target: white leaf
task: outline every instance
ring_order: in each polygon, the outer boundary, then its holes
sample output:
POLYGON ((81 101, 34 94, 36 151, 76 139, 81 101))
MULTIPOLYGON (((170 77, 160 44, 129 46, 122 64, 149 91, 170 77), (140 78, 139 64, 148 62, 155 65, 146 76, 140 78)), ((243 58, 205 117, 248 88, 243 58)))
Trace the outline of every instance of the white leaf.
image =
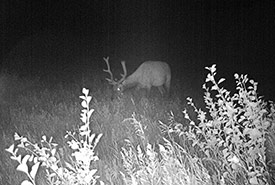
POLYGON ((14 144, 12 144, 9 148, 5 149, 6 151, 12 154, 14 150, 14 144))
POLYGON ((36 163, 38 162, 38 157, 34 157, 34 161, 33 159, 34 163, 36 163))
POLYGON ((39 168, 40 164, 40 162, 38 162, 36 163, 32 166, 30 174, 33 179, 35 179, 35 177, 39 168))
POLYGON ((51 151, 52 156, 55 156, 56 152, 56 148, 53 148, 51 151))
POLYGON ((87 108, 87 104, 86 101, 82 101, 81 104, 81 105, 83 108, 87 108))
POLYGON ((92 143, 94 138, 95 138, 95 134, 93 133, 89 138, 89 143, 92 143))
POLYGON ((89 93, 89 90, 85 88, 84 89, 83 87, 82 92, 86 97, 89 93))
POLYGON ((31 155, 29 159, 30 162, 32 162, 34 157, 34 155, 31 155))
POLYGON ((23 137, 20 138, 20 139, 22 143, 24 143, 28 141, 27 138, 23 137))
POLYGON ((79 98, 85 100, 87 98, 84 96, 79 96, 79 98))
POLYGON ((91 115, 94 111, 94 109, 91 109, 91 111, 90 109, 88 113, 88 117, 89 119, 91 115))
POLYGON ((83 123, 86 123, 86 116, 83 116, 80 118, 83 123))
POLYGON ((210 68, 211 73, 214 73, 216 70, 216 64, 213 64, 210 68))
POLYGON ((46 141, 46 137, 47 136, 43 135, 42 138, 45 142, 46 141))
POLYGON ((17 156, 12 156, 10 157, 11 159, 19 162, 20 164, 21 160, 21 155, 17 156))
POLYGON ((89 176, 93 177, 91 176, 94 176, 97 171, 97 169, 92 169, 91 171, 90 169, 89 176))
POLYGON ((20 184, 23 185, 33 185, 30 181, 26 180, 25 180, 20 184))
POLYGON ((90 100, 91 102, 92 97, 90 96, 89 95, 86 99, 86 100, 89 105, 90 100))
POLYGON ((16 140, 20 140, 21 138, 15 131, 14 138, 16 140))
POLYGON ((218 86, 217 85, 213 85, 211 88, 211 90, 218 90, 218 86))
POLYGON ((27 156, 24 156, 21 162, 21 163, 26 164, 28 160, 30 157, 30 155, 25 155, 27 156))
POLYGON ((28 173, 28 169, 27 162, 30 156, 31 155, 27 155, 22 159, 22 163, 17 166, 16 170, 26 173, 28 173))
POLYGON ((225 81, 225 78, 221 78, 218 82, 218 84, 223 83, 221 82, 225 81))

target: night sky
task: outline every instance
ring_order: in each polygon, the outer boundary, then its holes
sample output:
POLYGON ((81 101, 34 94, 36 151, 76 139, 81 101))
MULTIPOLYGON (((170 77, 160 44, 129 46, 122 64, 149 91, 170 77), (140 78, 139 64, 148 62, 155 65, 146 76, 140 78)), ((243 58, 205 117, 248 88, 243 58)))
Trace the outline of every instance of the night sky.
POLYGON ((259 82, 259 93, 267 99, 275 99, 274 81, 275 61, 275 5, 274 1, 252 0, 212 0, 168 1, 139 0, 135 1, 127 0, 98 0, 94 1, 84 0, 71 1, 67 0, 7 0, 1 2, 1 35, 0 39, 1 45, 1 67, 23 75, 37 75, 70 74, 70 77, 89 71, 101 71, 104 66, 103 57, 110 56, 113 65, 120 67, 120 60, 125 60, 130 71, 134 70, 138 65, 147 60, 162 60, 169 63, 172 70, 173 80, 178 82, 187 89, 200 89, 206 74, 205 66, 217 64, 219 77, 224 77, 229 81, 225 84, 229 90, 235 85, 234 73, 246 74, 250 77, 259 82))

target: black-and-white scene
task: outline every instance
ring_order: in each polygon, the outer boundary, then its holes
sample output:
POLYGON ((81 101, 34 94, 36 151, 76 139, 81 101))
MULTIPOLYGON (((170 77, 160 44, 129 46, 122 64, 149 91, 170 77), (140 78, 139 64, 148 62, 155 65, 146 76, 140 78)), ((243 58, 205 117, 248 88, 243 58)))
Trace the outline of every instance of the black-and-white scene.
POLYGON ((104 185, 275 185, 275 77, 275 0, 184 0, 180 1, 144 0, 123 1, 119 0, 2 0, 0 6, 0 184, 6 185, 104 185))

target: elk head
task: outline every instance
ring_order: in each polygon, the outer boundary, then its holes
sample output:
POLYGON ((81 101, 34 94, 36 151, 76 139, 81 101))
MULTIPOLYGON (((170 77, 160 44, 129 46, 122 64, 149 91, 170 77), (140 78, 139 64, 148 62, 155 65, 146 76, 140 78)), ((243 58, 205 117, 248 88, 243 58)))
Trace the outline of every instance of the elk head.
POLYGON ((110 69, 109 61, 109 57, 105 58, 103 58, 106 63, 107 67, 107 69, 102 70, 110 74, 110 78, 106 78, 107 81, 112 85, 113 85, 115 91, 120 92, 122 92, 130 88, 135 87, 138 89, 145 89, 147 95, 150 93, 151 87, 157 87, 163 96, 166 90, 167 95, 168 93, 169 94, 171 78, 171 71, 169 66, 167 63, 159 61, 147 61, 141 64, 135 72, 130 75, 126 78, 127 74, 126 66, 124 61, 121 62, 123 68, 124 74, 121 74, 121 79, 117 81, 113 79, 113 75, 110 69))
POLYGON ((107 69, 103 69, 103 71, 110 74, 110 78, 106 78, 106 79, 109 83, 110 84, 112 85, 114 90, 116 91, 120 91, 120 84, 125 80, 127 73, 125 62, 126 61, 122 61, 121 63, 123 68, 124 74, 121 74, 121 77, 123 77, 119 80, 115 80, 111 71, 110 65, 109 62, 109 57, 105 58, 103 58, 107 66, 107 69))

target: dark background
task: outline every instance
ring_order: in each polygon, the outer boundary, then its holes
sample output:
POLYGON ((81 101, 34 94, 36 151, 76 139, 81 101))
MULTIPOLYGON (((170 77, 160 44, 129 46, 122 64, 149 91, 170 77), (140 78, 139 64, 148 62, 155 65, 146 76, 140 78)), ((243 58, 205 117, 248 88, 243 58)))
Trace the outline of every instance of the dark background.
POLYGON ((110 56, 111 62, 115 69, 120 69, 120 60, 126 60, 129 71, 133 71, 139 64, 146 60, 162 60, 167 62, 171 65, 173 77, 172 81, 180 84, 188 92, 188 96, 203 96, 189 92, 199 93, 206 74, 205 66, 210 66, 215 63, 218 69, 218 76, 226 78, 225 86, 230 90, 234 90, 235 84, 234 73, 248 74, 249 77, 259 82, 259 93, 267 99, 275 99, 274 83, 275 85, 274 71, 275 51, 274 53, 275 30, 274 1, 235 0, 212 0, 168 1, 139 0, 135 1, 127 0, 96 0, 92 1, 86 0, 71 1, 67 0, 7 0, 1 2, 1 35, 0 39, 1 45, 1 68, 22 75, 60 76, 69 82, 71 78, 78 78, 81 74, 92 73, 96 71, 101 71, 105 67, 102 57, 110 56))

